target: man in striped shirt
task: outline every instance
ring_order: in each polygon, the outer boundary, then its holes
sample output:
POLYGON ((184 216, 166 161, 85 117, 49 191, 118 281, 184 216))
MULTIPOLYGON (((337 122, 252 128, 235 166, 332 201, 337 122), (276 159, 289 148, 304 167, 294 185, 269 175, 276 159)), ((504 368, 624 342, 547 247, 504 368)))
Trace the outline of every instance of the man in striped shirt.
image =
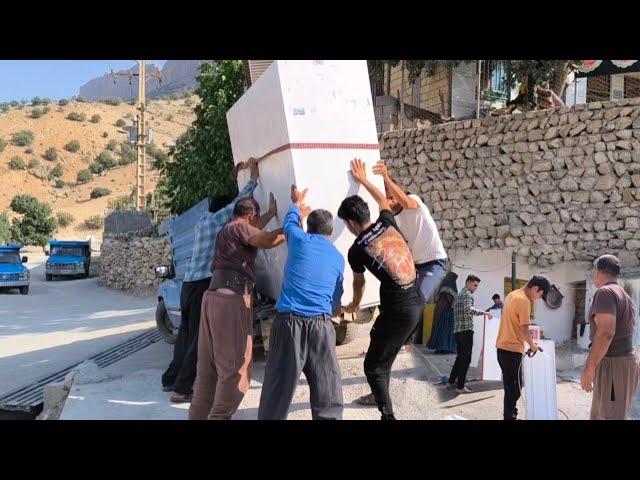
POLYGON ((483 316, 488 319, 494 318, 490 312, 485 312, 474 307, 474 302, 472 294, 477 290, 480 280, 476 275, 469 275, 466 280, 464 287, 454 300, 453 304, 454 316, 454 320, 453 331, 456 338, 457 350, 457 355, 450 375, 448 381, 448 388, 452 388, 457 387, 457 393, 461 394, 472 393, 465 385, 467 372, 471 361, 473 342, 473 316, 483 316))

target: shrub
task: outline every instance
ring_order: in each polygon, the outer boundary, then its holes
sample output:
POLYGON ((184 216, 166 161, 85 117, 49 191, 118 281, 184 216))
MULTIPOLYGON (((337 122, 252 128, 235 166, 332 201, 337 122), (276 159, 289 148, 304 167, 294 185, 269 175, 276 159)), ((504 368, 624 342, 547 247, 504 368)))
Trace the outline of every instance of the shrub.
POLYGON ((29 162, 28 167, 31 168, 35 168, 40 166, 40 162, 36 157, 32 157, 29 162))
POLYGON ((87 101, 81 96, 77 96, 75 99, 76 102, 80 103, 84 103, 87 101))
POLYGON ((48 106, 46 106, 42 109, 42 113, 45 114, 49 113, 51 110, 52 109, 48 106))
POLYGON ((13 101, 9 101, 11 102, 9 103, 11 107, 15 107, 14 108, 19 106, 20 104, 21 103, 15 100, 11 100, 13 101))
POLYGON ((65 182, 59 178, 54 181, 54 187, 59 189, 64 188, 65 184, 65 182))
POLYGON ((31 148, 26 148, 25 151, 26 154, 33 154, 33 149, 31 148))
POLYGON ((64 169, 61 164, 57 164, 50 172, 50 175, 53 177, 59 178, 60 177, 64 174, 64 169))
POLYGON ((104 169, 110 169, 116 166, 117 164, 110 152, 104 151, 100 153, 96 159, 96 162, 100 164, 104 169))
POLYGON ((92 123, 96 124, 100 122, 101 118, 102 117, 98 114, 93 114, 90 119, 91 123, 92 123))
POLYGON ((80 150, 80 146, 79 141, 75 140, 72 140, 64 146, 64 149, 69 152, 74 153, 79 151, 80 150))
POLYGON ((23 130, 13 134, 11 139, 13 144, 19 146, 27 146, 31 145, 34 139, 34 135, 32 131, 27 130, 23 130))
POLYGON ((57 221, 58 225, 62 227, 66 227, 72 224, 75 219, 72 214, 71 214, 67 212, 58 212, 56 216, 57 221))
POLYGON ((86 169, 84 169, 77 172, 76 182, 79 184, 87 183, 93 179, 93 175, 91 171, 86 169))
POLYGON ((0 212, 0 244, 6 244, 12 241, 13 234, 10 221, 6 212, 0 212))
POLYGON ((43 115, 44 114, 42 109, 38 108, 33 108, 35 109, 32 109, 29 116, 34 119, 41 118, 43 115))
POLYGON ((30 173, 32 173, 36 178, 41 179, 48 179, 49 177, 49 173, 47 168, 38 166, 39 167, 34 168, 30 173))
POLYGON ((120 146, 120 158, 118 163, 121 165, 128 165, 136 161, 136 149, 132 145, 127 142, 122 142, 120 146))
POLYGON ((0 103, 0 111, 3 112, 7 112, 11 107, 11 105, 7 102, 4 102, 0 103))
POLYGON ((54 161, 57 160, 58 156, 57 150, 55 147, 52 147, 48 148, 43 156, 46 160, 50 161, 54 161))
POLYGON ((109 97, 111 98, 106 98, 102 100, 102 103, 113 106, 117 106, 121 104, 123 102, 122 98, 118 97, 109 97))
POLYGON ((184 106, 190 107, 193 103, 192 99, 191 98, 187 98, 184 102, 184 106))
POLYGON ((91 173, 96 174, 100 174, 104 169, 98 162, 94 162, 89 165, 89 169, 91 173))
POLYGON ((25 194, 15 195, 11 202, 10 207, 15 213, 23 214, 33 208, 39 203, 36 198, 30 195, 25 194))
POLYGON ((66 118, 69 120, 75 121, 82 122, 86 120, 86 115, 83 113, 74 112, 70 112, 67 116, 66 118))
POLYGON ((84 223, 86 227, 90 229, 95 230, 102 228, 104 221, 103 217, 99 215, 95 215, 86 219, 84 223))
POLYGON ((5 139, 0 138, 0 152, 1 152, 5 149, 6 143, 4 140, 5 139))
POLYGON ((15 157, 12 157, 9 163, 9 168, 12 170, 22 170, 26 169, 26 165, 22 158, 18 156, 13 156, 15 157))
POLYGON ((68 105, 69 101, 66 99, 61 99, 58 101, 58 105, 60 106, 64 106, 68 105))
POLYGON ((121 128, 125 126, 126 124, 125 120, 123 119, 119 119, 115 122, 115 126, 121 128))
POLYGON ((42 104, 42 99, 39 98, 41 97, 35 96, 37 97, 33 97, 31 103, 32 106, 37 106, 41 104, 42 104))
POLYGON ((111 139, 106 146, 106 149, 110 151, 115 152, 117 149, 118 143, 115 139, 111 139))
POLYGON ((108 132, 103 132, 102 135, 103 138, 107 138, 108 136, 108 132))
POLYGON ((108 188, 102 187, 98 187, 93 189, 90 195, 90 199, 95 199, 106 196, 111 194, 111 192, 108 188))

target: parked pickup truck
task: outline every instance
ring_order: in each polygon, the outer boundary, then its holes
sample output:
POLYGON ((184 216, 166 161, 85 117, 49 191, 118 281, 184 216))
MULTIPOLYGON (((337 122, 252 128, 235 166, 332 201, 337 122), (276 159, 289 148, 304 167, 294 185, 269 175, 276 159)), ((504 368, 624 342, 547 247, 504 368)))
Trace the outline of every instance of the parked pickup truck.
POLYGON ((89 275, 91 256, 91 241, 57 241, 53 240, 49 242, 49 249, 46 253, 49 257, 45 266, 45 275, 46 281, 51 281, 54 276, 80 276, 86 279, 89 275))
POLYGON ((24 265, 28 260, 26 256, 21 258, 19 254, 22 245, 18 244, 8 244, 6 245, 0 245, 0 289, 5 289, 18 288, 22 295, 28 294, 30 282, 30 273, 27 267, 24 265))

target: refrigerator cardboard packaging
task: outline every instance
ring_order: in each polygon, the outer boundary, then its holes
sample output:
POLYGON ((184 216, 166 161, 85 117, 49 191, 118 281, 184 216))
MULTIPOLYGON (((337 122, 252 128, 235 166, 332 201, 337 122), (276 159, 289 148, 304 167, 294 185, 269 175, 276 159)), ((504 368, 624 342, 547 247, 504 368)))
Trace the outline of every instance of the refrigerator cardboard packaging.
MULTIPOLYGON (((380 158, 369 79, 366 61, 276 60, 226 114, 235 165, 252 157, 259 158, 260 180, 254 196, 264 212, 268 208, 269 192, 274 193, 278 207, 278 215, 265 227, 269 230, 281 227, 284 216, 291 203, 290 188, 293 183, 301 190, 310 189, 305 201, 312 209, 322 208, 331 212, 334 217, 334 231, 331 240, 345 258, 344 293, 341 303, 345 304, 352 300, 352 274, 347 259, 347 253, 355 238, 337 216, 338 207, 345 197, 356 194, 361 195, 370 206, 372 221, 378 217, 378 207, 368 193, 353 180, 349 172, 349 164, 354 157, 366 162, 369 179, 384 192, 382 177, 372 174, 371 168, 380 158)), ((260 251, 256 267, 258 291, 276 300, 282 283, 287 251, 286 244, 274 249, 260 251)), ((362 307, 379 304, 379 282, 368 272, 362 307)), ((249 172, 243 169, 238 176, 239 189, 249 180, 249 172)))

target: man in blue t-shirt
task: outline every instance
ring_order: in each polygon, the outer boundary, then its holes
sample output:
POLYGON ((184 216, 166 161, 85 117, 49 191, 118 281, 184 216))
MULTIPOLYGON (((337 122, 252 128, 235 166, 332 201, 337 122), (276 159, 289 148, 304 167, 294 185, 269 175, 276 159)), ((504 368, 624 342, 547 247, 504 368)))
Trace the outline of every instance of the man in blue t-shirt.
POLYGON ((344 259, 331 241, 333 230, 333 218, 330 212, 320 209, 312 211, 303 203, 307 190, 300 193, 293 184, 291 191, 292 205, 285 216, 283 227, 288 249, 281 292, 276 305, 277 314, 270 332, 269 348, 258 414, 258 420, 286 419, 301 372, 305 374, 311 393, 310 401, 313 419, 341 419, 343 408, 341 374, 335 350, 336 336, 331 317, 340 313, 343 288, 344 259), (306 233, 301 226, 303 218, 308 215, 306 233))

